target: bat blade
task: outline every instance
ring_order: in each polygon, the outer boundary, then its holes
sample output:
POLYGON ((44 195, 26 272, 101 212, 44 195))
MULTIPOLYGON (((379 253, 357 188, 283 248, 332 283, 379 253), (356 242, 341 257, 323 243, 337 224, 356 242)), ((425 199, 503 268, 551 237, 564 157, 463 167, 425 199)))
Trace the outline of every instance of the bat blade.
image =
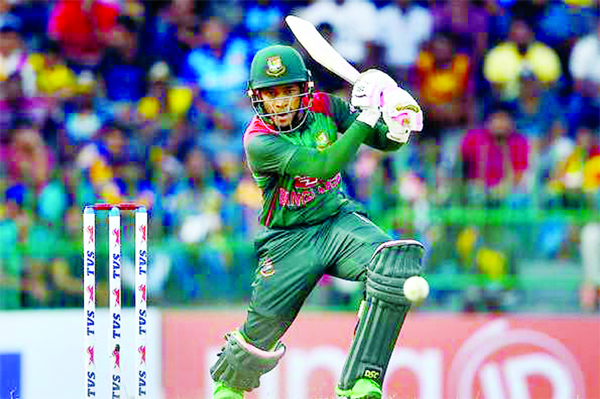
POLYGON ((352 84, 357 80, 360 73, 329 44, 316 29, 312 23, 296 16, 290 15, 285 18, 286 22, 293 34, 314 60, 335 74, 352 84))

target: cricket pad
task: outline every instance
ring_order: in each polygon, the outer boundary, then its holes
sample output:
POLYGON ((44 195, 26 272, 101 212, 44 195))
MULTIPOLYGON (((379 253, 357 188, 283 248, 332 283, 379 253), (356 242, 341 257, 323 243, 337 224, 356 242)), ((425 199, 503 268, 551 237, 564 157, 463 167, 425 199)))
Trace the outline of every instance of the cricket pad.
POLYGON ((386 242, 379 246, 372 257, 367 269, 366 298, 361 305, 358 323, 350 350, 344 366, 338 387, 340 391, 350 390, 358 378, 369 378, 382 385, 389 361, 405 318, 410 308, 410 301, 404 296, 403 289, 404 281, 409 277, 421 274, 424 248, 420 242, 413 240, 397 240, 386 242))

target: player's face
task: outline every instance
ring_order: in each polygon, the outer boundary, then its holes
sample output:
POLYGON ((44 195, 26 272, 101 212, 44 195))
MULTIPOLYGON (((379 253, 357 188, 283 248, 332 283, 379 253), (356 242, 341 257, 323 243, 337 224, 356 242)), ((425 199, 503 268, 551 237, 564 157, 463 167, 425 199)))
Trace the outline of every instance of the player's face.
POLYGON ((301 96, 301 89, 300 84, 295 84, 283 85, 266 88, 260 90, 261 100, 262 98, 265 110, 267 114, 275 114, 270 117, 272 121, 276 126, 281 128, 290 126, 300 106, 301 96))

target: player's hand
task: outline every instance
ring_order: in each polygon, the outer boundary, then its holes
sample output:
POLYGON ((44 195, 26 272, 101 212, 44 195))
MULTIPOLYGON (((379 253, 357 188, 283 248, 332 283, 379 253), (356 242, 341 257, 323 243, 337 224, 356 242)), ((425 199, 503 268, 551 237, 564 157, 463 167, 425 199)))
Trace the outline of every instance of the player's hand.
POLYGON ((363 110, 372 109, 377 109, 381 107, 382 95, 383 91, 388 88, 397 86, 396 82, 388 75, 381 71, 374 69, 370 69, 360 74, 357 80, 354 84, 352 91, 351 104, 355 107, 363 110))
POLYGON ((401 143, 406 143, 412 131, 422 131, 423 127, 423 114, 421 108, 411 95, 400 87, 386 88, 383 93, 383 103, 382 110, 383 118, 388 127, 387 139, 401 143))
POLYGON ((352 106, 362 111, 357 120, 363 121, 371 126, 375 125, 381 115, 382 97, 383 92, 386 88, 397 87, 396 82, 388 75, 378 70, 370 69, 360 75, 354 85, 352 90, 351 103, 352 106))

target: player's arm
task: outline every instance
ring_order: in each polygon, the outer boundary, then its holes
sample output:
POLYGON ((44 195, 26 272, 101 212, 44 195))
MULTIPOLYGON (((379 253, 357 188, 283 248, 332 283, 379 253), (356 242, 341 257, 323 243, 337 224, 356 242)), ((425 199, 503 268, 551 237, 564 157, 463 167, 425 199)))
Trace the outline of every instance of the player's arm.
MULTIPOLYGON (((376 149, 383 151, 394 151, 399 149, 403 143, 399 143, 388 139, 386 136, 388 132, 388 128, 384 121, 380 119, 376 124, 374 128, 374 132, 365 139, 364 144, 376 149)), ((331 105, 333 114, 342 132, 345 132, 352 124, 360 113, 351 111, 350 104, 338 97, 330 96, 331 105)))
POLYGON ((257 172, 283 174, 294 176, 308 176, 323 179, 329 179, 341 170, 352 160, 358 149, 367 137, 373 133, 373 127, 366 122, 357 119, 352 123, 343 136, 330 146, 321 151, 312 148, 295 145, 283 137, 272 134, 257 135, 248 140, 246 147, 247 158, 253 171, 257 172))
POLYGON ((292 156, 286 168, 286 172, 292 176, 303 175, 324 179, 328 179, 340 171, 353 159, 361 144, 371 137, 376 130, 375 127, 381 116, 380 100, 382 99, 386 85, 395 84, 393 80, 377 70, 375 73, 366 73, 360 76, 353 86, 351 104, 356 107, 360 108, 360 112, 341 137, 332 145, 321 151, 302 147, 292 156), (381 75, 386 78, 382 83, 381 75))
MULTIPOLYGON (((283 136, 269 135, 260 140, 249 140, 247 151, 252 169, 256 171, 273 172, 295 176, 308 176, 323 179, 329 179, 345 167, 353 158, 361 144, 375 133, 375 127, 381 116, 380 103, 385 87, 378 79, 370 79, 374 74, 366 74, 364 79, 359 78, 353 87, 351 103, 355 106, 359 106, 361 110, 357 117, 350 124, 343 135, 332 145, 322 150, 300 146, 296 146, 289 142, 288 146, 284 145, 286 140, 283 136), (253 163, 252 158, 261 160, 259 164, 253 163), (269 167, 267 170, 263 169, 266 163, 269 167), (289 144, 295 148, 289 148, 289 144)), ((395 87, 395 82, 391 81, 395 87)))

